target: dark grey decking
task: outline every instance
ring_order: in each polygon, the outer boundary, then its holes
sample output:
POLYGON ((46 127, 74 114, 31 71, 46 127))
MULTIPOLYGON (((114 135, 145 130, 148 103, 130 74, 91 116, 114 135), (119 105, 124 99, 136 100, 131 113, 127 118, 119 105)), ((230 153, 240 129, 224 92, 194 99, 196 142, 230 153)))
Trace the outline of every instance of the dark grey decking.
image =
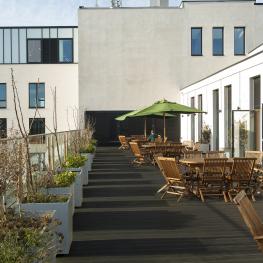
MULTIPOLYGON (((74 218, 74 239, 69 256, 58 257, 57 263, 104 262, 179 262, 188 263, 210 262, 208 263, 221 262, 227 263, 242 262, 250 263, 257 262, 263 262, 263 255, 258 251, 255 243, 243 222, 237 209, 233 204, 226 204, 222 201, 217 200, 209 200, 204 204, 194 198, 183 199, 179 204, 172 198, 161 200, 155 193, 162 183, 161 175, 156 168, 145 166, 138 168, 130 166, 131 157, 128 152, 124 153, 116 148, 98 148, 89 183, 84 189, 84 203, 82 208, 77 209, 74 218)), ((259 201, 254 204, 263 219, 263 201, 259 201)))

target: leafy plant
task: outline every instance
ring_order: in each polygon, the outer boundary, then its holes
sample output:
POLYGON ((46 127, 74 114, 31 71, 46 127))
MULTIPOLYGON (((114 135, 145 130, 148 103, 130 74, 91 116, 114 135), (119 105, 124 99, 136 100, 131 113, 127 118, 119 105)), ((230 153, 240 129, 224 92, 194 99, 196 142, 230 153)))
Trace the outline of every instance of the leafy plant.
POLYGON ((65 162, 64 161, 63 167, 70 168, 76 168, 80 167, 84 165, 87 159, 86 157, 79 155, 70 155, 72 156, 68 156, 68 157, 65 162))
POLYGON ((209 126, 208 125, 204 125, 202 131, 202 143, 210 143, 211 135, 211 130, 209 126))
POLYGON ((54 252, 54 232, 57 222, 50 217, 50 215, 38 216, 33 215, 27 216, 23 214, 19 215, 10 209, 6 214, 7 220, 0 220, 0 262, 7 263, 30 263, 41 262, 45 263, 50 262, 50 257, 54 252))
POLYGON ((80 153, 94 153, 95 152, 95 148, 94 144, 90 143, 85 147, 80 149, 80 153))
POLYGON ((67 202, 68 198, 67 196, 61 195, 53 195, 49 194, 49 195, 41 193, 40 194, 39 192, 34 195, 29 195, 24 198, 23 203, 54 203, 63 202, 67 202))
POLYGON ((66 171, 59 173, 55 175, 54 176, 53 178, 54 186, 59 187, 67 187, 69 186, 75 181, 76 173, 69 171, 66 171))
POLYGON ((94 145, 95 147, 97 144, 97 140, 93 138, 90 140, 90 143, 94 145))

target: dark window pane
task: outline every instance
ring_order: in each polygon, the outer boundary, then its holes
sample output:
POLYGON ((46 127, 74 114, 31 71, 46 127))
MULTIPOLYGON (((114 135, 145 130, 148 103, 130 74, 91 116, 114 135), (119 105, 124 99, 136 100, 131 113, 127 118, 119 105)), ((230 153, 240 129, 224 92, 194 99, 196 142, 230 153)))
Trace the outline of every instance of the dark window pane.
POLYGON ((28 54, 28 62, 31 63, 41 63, 41 40, 28 40, 28 50, 27 48, 28 54))
POLYGON ((30 131, 30 135, 39 134, 44 134, 45 132, 45 119, 43 118, 34 118, 36 119, 30 118, 29 121, 30 131))
POLYGON ((45 106, 45 84, 43 83, 30 83, 29 86, 29 107, 32 108, 36 108, 36 107, 40 108, 44 108, 45 106))
POLYGON ((68 40, 59 40, 59 62, 64 62, 68 63, 73 62, 73 51, 72 53, 73 48, 72 43, 74 42, 70 39, 66 39, 68 40))
POLYGON ((0 118, 0 138, 6 138, 7 136, 7 119, 5 118, 0 118))
POLYGON ((43 63, 57 63, 58 61, 58 43, 57 39, 43 39, 42 41, 43 51, 43 55, 42 60, 43 58, 43 63))
POLYGON ((245 53, 245 28, 241 27, 234 29, 234 54, 237 55, 244 55, 245 53))
POLYGON ((223 55, 223 28, 213 28, 213 55, 223 55))
POLYGON ((202 55, 202 28, 192 28, 191 31, 191 54, 194 55, 202 55))
POLYGON ((1 83, 0 86, 0 108, 6 108, 6 85, 5 83, 1 83))

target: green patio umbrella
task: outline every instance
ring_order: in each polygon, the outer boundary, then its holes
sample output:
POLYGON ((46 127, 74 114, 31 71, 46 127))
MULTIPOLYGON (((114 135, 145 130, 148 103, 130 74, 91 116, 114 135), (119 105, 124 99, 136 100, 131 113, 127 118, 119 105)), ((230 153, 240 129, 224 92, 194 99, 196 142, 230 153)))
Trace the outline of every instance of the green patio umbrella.
MULTIPOLYGON (((135 110, 120 116, 119 116, 114 119, 118 121, 123 121, 127 119, 128 118, 136 117, 147 117, 158 118, 163 117, 163 115, 162 113, 150 114, 146 115, 148 116, 137 116, 137 114, 138 114, 146 108, 142 108, 144 109, 135 110)), ((144 134, 146 138, 147 123, 146 125, 146 118, 145 118, 144 123, 144 134)), ((176 115, 170 114, 169 113, 165 116, 168 117, 173 117, 176 115)))
POLYGON ((134 114, 133 117, 146 116, 152 115, 155 114, 162 114, 164 122, 164 139, 166 136, 166 132, 165 117, 169 114, 173 113, 173 114, 177 113, 182 114, 204 113, 203 111, 198 109, 186 106, 175 102, 171 102, 164 99, 159 101, 158 101, 153 104, 152 105, 141 110, 134 114))

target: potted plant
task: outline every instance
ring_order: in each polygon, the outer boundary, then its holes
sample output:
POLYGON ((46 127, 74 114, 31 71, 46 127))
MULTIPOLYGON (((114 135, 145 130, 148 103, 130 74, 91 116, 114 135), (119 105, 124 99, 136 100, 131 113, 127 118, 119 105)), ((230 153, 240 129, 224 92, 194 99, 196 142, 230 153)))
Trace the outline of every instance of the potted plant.
POLYGON ((71 246, 73 235, 73 230, 72 207, 73 206, 72 199, 72 195, 52 195, 38 192, 33 196, 27 195, 23 200, 21 204, 21 209, 26 212, 33 213, 39 213, 47 211, 55 211, 54 218, 62 223, 57 226, 57 232, 62 234, 62 239, 60 243, 59 241, 58 248, 58 254, 68 254, 71 246))
POLYGON ((72 210, 72 214, 74 214, 75 208, 75 192, 74 194, 75 183, 76 173, 71 171, 62 171, 60 172, 59 172, 54 175, 50 176, 48 182, 45 186, 45 187, 47 194, 57 194, 55 195, 71 194, 72 196, 72 203, 73 201, 72 210))
POLYGON ((83 165, 84 167, 86 161, 86 157, 79 155, 69 155, 66 160, 63 164, 63 167, 70 171, 75 172, 76 172, 75 182, 74 187, 74 192, 75 194, 74 199, 74 203, 75 207, 79 207, 82 205, 83 197, 83 189, 84 179, 82 179, 86 176, 85 174, 85 170, 83 169, 83 165))
POLYGON ((58 223, 53 219, 54 211, 38 214, 19 214, 13 209, 8 209, 6 215, 5 219, 1 218, 0 223, 0 254, 1 256, 0 261, 9 263, 24 262, 31 263, 50 262, 55 263, 57 251, 55 229, 58 223))
POLYGON ((206 153, 210 150, 211 131, 210 127, 208 127, 210 126, 205 124, 203 127, 202 132, 201 140, 200 149, 201 152, 206 153))
POLYGON ((85 147, 83 147, 80 149, 80 153, 81 155, 86 157, 87 159, 86 166, 87 164, 87 170, 88 172, 92 170, 92 164, 94 156, 95 150, 96 149, 94 145, 95 144, 90 143, 85 147))

